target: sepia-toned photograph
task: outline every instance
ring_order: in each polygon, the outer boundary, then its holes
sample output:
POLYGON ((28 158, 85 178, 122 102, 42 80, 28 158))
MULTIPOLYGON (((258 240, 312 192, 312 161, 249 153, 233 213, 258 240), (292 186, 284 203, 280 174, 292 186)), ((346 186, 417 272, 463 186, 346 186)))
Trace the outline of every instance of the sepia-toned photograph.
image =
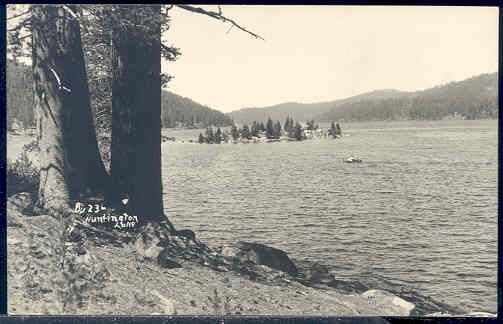
POLYGON ((7 237, 7 308, 9 315, 174 315, 215 316, 223 322, 226 316, 332 316, 497 317, 498 224, 498 58, 499 16, 498 7, 289 5, 89 4, 8 4, 6 17, 7 237))

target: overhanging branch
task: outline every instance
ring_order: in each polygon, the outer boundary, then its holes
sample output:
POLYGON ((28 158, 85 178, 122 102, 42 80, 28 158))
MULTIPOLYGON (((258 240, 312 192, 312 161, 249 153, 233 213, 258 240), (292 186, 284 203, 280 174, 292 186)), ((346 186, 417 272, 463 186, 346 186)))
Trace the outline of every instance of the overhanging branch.
POLYGON ((22 20, 22 21, 18 23, 13 27, 9 29, 7 29, 7 32, 19 31, 20 29, 28 27, 31 23, 31 17, 29 17, 22 20))
POLYGON ((62 5, 62 8, 68 13, 75 19, 80 22, 79 16, 70 8, 66 5, 62 5))
POLYGON ((258 39, 265 40, 264 38, 257 34, 241 26, 233 20, 224 16, 222 13, 220 6, 219 7, 219 12, 216 12, 203 9, 203 8, 191 6, 192 5, 177 4, 176 6, 182 9, 211 17, 212 18, 219 20, 225 23, 231 23, 233 27, 234 26, 243 31, 258 39))
POLYGON ((28 10, 27 11, 11 16, 6 18, 6 20, 9 20, 17 18, 22 16, 31 12, 32 11, 28 10))

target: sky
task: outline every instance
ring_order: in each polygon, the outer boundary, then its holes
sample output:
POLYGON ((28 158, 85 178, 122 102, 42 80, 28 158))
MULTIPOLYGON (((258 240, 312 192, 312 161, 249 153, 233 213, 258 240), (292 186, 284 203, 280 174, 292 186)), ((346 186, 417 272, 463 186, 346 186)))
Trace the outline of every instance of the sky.
MULTIPOLYGON (((168 90, 224 112, 228 112, 246 107, 259 107, 294 101, 304 103, 334 100, 378 89, 419 90, 453 81, 458 81, 483 73, 496 72, 498 68, 498 9, 493 7, 425 7, 339 6, 222 6, 223 14, 263 37, 265 41, 259 40, 225 23, 177 8, 171 9, 172 21, 171 27, 163 36, 165 42, 180 47, 182 54, 176 62, 163 62, 162 69, 176 77, 168 84, 168 90)), ((207 9, 218 11, 217 6, 202 6, 207 9)))

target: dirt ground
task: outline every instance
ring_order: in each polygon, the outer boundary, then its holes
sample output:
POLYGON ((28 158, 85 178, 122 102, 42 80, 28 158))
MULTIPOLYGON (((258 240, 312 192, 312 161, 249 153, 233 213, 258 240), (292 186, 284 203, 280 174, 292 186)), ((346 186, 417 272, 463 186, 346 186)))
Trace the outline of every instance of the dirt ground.
MULTIPOLYGON (((332 289, 324 289, 308 287, 289 279, 280 272, 274 273, 279 279, 268 283, 254 281, 228 269, 216 270, 196 262, 181 260, 181 267, 172 269, 161 268, 155 261, 138 258, 138 253, 131 244, 120 246, 95 242, 86 245, 87 254, 76 256, 77 268, 73 269, 74 277, 58 278, 62 268, 54 268, 60 260, 57 247, 60 224, 53 218, 46 215, 32 216, 22 213, 25 202, 22 194, 9 198, 8 205, 8 309, 10 314, 77 314, 100 315, 144 315, 163 314, 196 315, 325 315, 352 316, 375 315, 408 315, 408 311, 398 304, 376 298, 365 297, 360 294, 345 294, 332 289), (80 303, 75 302, 63 309, 61 296, 73 299, 74 295, 82 296, 80 303)), ((264 272, 273 271, 262 265, 264 272)))

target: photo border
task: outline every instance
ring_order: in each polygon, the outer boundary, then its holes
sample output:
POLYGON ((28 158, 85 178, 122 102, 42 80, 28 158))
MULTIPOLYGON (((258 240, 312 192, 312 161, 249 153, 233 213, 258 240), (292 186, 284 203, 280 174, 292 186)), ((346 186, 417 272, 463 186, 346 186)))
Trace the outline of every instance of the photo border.
MULTIPOLYGON (((0 117, 3 126, 0 132, 0 168, 4 174, 0 186, 0 192, 3 196, 0 205, 0 323, 65 323, 86 324, 107 322, 112 323, 122 322, 133 323, 259 323, 394 323, 435 323, 439 322, 450 323, 466 322, 475 323, 495 323, 501 320, 501 316, 503 309, 503 275, 501 269, 501 257, 503 249, 503 239, 499 234, 503 232, 503 224, 501 220, 500 193, 503 188, 502 181, 501 160, 503 137, 501 130, 503 126, 503 120, 498 117, 498 265, 498 271, 497 318, 465 317, 339 317, 335 316, 325 317, 259 316, 227 316, 223 317, 209 316, 46 316, 21 316, 7 315, 7 304, 8 300, 7 291, 7 226, 6 203, 7 196, 6 185, 6 135, 7 131, 6 122, 6 7, 7 3, 2 3, 0 7, 1 34, 0 36, 1 64, 0 77, 0 97, 3 108, 0 117)), ((328 5, 395 6, 486 6, 499 8, 499 37, 498 90, 499 116, 501 115, 501 108, 503 104, 501 93, 502 85, 503 44, 502 39, 503 13, 500 1, 444 1, 395 1, 389 0, 371 1, 357 0, 335 1, 282 1, 274 0, 270 1, 258 0, 231 1, 226 0, 217 2, 222 5, 328 5)), ((172 3, 187 3, 200 5, 217 3, 210 1, 172 1, 172 3)), ((137 3, 131 0, 127 1, 111 2, 120 4, 137 3)), ((68 1, 50 1, 46 4, 68 3, 68 1)), ((95 1, 79 1, 80 4, 95 3, 95 1)), ((165 3, 157 1, 143 1, 143 3, 165 3)))

